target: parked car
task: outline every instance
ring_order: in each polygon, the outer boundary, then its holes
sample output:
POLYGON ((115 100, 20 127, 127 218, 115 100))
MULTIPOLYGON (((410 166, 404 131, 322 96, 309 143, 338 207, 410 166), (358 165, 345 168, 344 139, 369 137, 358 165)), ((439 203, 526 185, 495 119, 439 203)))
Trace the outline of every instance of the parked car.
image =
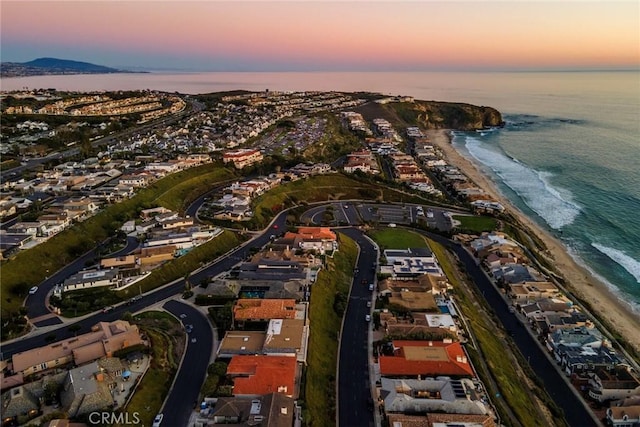
POLYGON ((30 288, 29 293, 31 295, 35 294, 38 290, 38 287, 36 286, 32 286, 34 287, 30 288))
POLYGON ((160 427, 161 423, 163 419, 163 414, 157 414, 153 421, 152 427, 160 427))
POLYGON ((365 317, 366 322, 370 322, 371 318, 371 317, 368 313, 365 317))
POLYGON ((369 291, 373 291, 374 289, 374 285, 375 284, 371 283, 369 285, 369 291))

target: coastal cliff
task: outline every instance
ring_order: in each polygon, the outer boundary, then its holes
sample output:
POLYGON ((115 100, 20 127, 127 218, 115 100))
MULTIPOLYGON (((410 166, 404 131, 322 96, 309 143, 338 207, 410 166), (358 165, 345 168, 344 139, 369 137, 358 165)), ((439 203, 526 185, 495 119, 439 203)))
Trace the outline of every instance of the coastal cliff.
POLYGON ((370 102, 356 109, 367 121, 377 117, 386 119, 392 123, 402 126, 418 126, 425 129, 473 130, 500 126, 504 124, 501 113, 494 108, 461 103, 415 100, 416 101, 390 102, 386 103, 370 102))
POLYGON ((469 104, 428 101, 416 101, 413 105, 413 109, 416 114, 416 121, 419 126, 429 129, 443 129, 472 130, 490 127, 502 126, 504 123, 500 112, 494 108, 485 106, 477 106, 469 104))

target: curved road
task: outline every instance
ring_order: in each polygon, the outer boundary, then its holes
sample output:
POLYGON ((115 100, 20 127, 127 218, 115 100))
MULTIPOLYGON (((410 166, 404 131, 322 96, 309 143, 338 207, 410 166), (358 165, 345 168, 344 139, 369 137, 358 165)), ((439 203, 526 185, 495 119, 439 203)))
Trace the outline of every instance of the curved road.
MULTIPOLYGON (((7 359, 13 354, 48 344, 47 336, 54 335, 56 340, 66 339, 74 336, 74 332, 68 330, 71 325, 81 325, 80 333, 88 331, 92 326, 101 321, 113 321, 119 319, 126 312, 134 312, 139 311, 150 305, 158 303, 182 293, 184 289, 184 279, 179 279, 144 295, 142 299, 131 304, 126 302, 118 305, 109 313, 96 313, 81 320, 29 337, 23 337, 2 345, 2 359, 7 359)), ((273 225, 278 225, 277 231, 285 230, 287 211, 283 211, 272 222, 271 226, 253 239, 238 247, 209 265, 193 273, 188 279, 193 283, 198 283, 202 280, 222 273, 229 270, 236 264, 248 257, 252 248, 260 248, 269 242, 269 236, 274 233, 273 225)))
MULTIPOLYGON (((52 314, 46 304, 47 296, 53 289, 55 285, 61 283, 70 276, 82 270, 86 267, 86 263, 97 257, 100 246, 96 248, 91 250, 59 270, 39 284, 37 292, 33 295, 29 295, 25 303, 27 310, 27 316, 32 320, 44 316, 51 315, 51 317, 35 322, 35 326, 39 327, 53 325, 63 323, 58 317, 52 314)), ((113 257, 125 255, 130 253, 138 247, 139 243, 138 239, 134 237, 127 237, 127 245, 122 249, 109 255, 113 257)))
MULTIPOLYGON (((374 264, 376 255, 371 244, 356 229, 343 229, 344 233, 355 239, 362 249, 358 263, 361 267, 354 280, 344 322, 340 350, 338 389, 339 400, 338 419, 342 426, 368 426, 373 422, 369 374, 368 333, 369 324, 363 319, 367 311, 366 302, 368 290, 361 285, 376 273, 370 268, 374 264), (370 391, 363 393, 363 389, 370 391)), ((462 246, 433 233, 416 230, 452 250, 463 264, 472 279, 507 330, 521 330, 512 337, 520 350, 544 385, 551 398, 564 410, 566 420, 570 425, 589 426, 598 425, 593 418, 531 335, 522 329, 519 320, 509 311, 505 301, 473 258, 462 246)), ((184 288, 184 280, 180 279, 150 293, 131 305, 124 303, 108 313, 98 313, 73 323, 81 326, 80 332, 87 331, 99 321, 114 321, 127 311, 134 312, 179 294, 184 288)), ((264 246, 275 229, 271 226, 259 235, 206 267, 193 273, 189 278, 195 283, 228 270, 250 255, 250 249, 264 246)), ((75 333, 68 330, 70 324, 45 333, 2 345, 2 358, 6 359, 15 353, 47 344, 46 337, 53 334, 57 340, 71 337, 75 333)), ((283 211, 272 222, 280 232, 285 230, 287 211, 283 211)))
POLYGON ((161 412, 164 416, 162 425, 171 426, 187 426, 194 405, 197 401, 207 370, 211 357, 214 352, 214 337, 211 325, 207 318, 202 312, 190 305, 174 300, 165 303, 162 307, 179 319, 181 315, 186 315, 182 322, 193 326, 192 332, 187 335, 187 343, 184 355, 177 373, 168 395, 163 404, 161 412))

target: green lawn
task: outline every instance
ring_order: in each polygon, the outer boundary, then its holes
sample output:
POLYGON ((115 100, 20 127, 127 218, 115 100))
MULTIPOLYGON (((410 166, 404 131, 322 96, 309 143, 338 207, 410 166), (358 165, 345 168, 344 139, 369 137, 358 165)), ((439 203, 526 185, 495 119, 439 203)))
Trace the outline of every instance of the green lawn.
POLYGON ((460 231, 470 233, 470 232, 481 233, 486 231, 489 232, 494 230, 497 228, 498 222, 495 218, 491 217, 481 216, 455 215, 454 214, 453 219, 459 221, 461 224, 457 227, 460 231))
POLYGON ((346 302, 357 255, 357 247, 354 241, 339 233, 340 249, 334 254, 334 258, 327 258, 328 268, 321 271, 317 280, 312 287, 310 307, 309 311, 311 330, 309 339, 308 364, 305 375, 304 384, 304 408, 303 417, 307 426, 326 426, 335 425, 336 410, 335 393, 339 335, 343 315, 341 302, 346 302))
POLYGON ((383 229, 377 229, 369 232, 370 237, 380 246, 381 250, 388 249, 423 248, 428 246, 426 239, 421 235, 409 230, 397 228, 385 228, 383 229))

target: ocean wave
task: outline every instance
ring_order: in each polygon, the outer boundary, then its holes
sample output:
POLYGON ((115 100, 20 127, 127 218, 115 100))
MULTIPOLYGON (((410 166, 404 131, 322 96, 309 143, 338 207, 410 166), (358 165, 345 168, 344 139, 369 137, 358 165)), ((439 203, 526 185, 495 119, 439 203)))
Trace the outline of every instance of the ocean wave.
POLYGON ((479 139, 467 135, 465 139, 465 147, 471 155, 483 164, 491 168, 507 186, 517 193, 529 207, 545 220, 549 226, 555 229, 559 229, 572 223, 581 211, 580 206, 573 202, 569 191, 557 188, 550 184, 550 179, 553 175, 547 172, 540 172, 528 167, 516 159, 504 154, 485 147, 479 139))
POLYGON ((594 277, 604 284, 617 298, 621 303, 626 305, 635 313, 640 314, 640 303, 632 296, 613 284, 603 276, 594 271, 592 267, 590 266, 580 257, 576 248, 570 245, 566 245, 567 251, 577 264, 585 269, 594 277))
POLYGON ((591 245, 599 251, 621 266, 636 279, 637 282, 640 283, 640 262, 636 260, 622 251, 612 248, 603 245, 598 243, 592 243, 591 245))

